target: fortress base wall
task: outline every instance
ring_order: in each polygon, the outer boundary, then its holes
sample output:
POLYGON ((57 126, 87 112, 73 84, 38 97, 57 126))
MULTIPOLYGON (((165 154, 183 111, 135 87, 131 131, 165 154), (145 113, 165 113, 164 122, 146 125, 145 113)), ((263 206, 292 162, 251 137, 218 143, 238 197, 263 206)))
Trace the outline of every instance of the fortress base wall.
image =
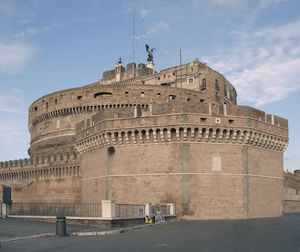
POLYGON ((187 216, 199 219, 233 219, 280 216, 282 212, 282 153, 254 147, 246 147, 242 145, 181 142, 163 142, 165 143, 145 144, 115 145, 82 155, 81 165, 82 173, 82 187, 81 198, 82 202, 99 202, 103 199, 112 199, 122 203, 144 203, 148 202, 157 203, 176 203, 176 214, 180 216, 187 216), (273 159, 265 161, 266 155, 273 159))
POLYGON ((248 216, 251 218, 262 217, 277 216, 281 216, 282 214, 283 186, 284 182, 282 169, 283 163, 283 153, 281 152, 269 151, 264 149, 254 148, 247 148, 247 156, 245 156, 248 161, 248 173, 257 175, 257 177, 249 177, 249 181, 248 212, 248 216))
POLYGON ((299 213, 300 211, 300 201, 298 200, 284 200, 283 203, 283 212, 286 213, 299 213))
MULTIPOLYGON (((80 177, 68 177, 64 178, 51 178, 43 179, 45 178, 31 180, 26 184, 16 184, 10 183, 9 185, 12 189, 11 195, 13 203, 80 203, 80 177)), ((1 189, 3 187, 0 185, 1 189)))

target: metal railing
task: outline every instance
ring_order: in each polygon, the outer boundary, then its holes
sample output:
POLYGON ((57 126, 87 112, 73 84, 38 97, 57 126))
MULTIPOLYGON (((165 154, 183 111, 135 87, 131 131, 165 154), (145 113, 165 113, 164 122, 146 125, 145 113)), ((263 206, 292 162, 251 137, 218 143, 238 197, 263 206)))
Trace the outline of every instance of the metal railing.
POLYGON ((143 204, 116 204, 115 207, 115 211, 116 217, 144 217, 145 211, 145 205, 143 204))
POLYGON ((168 205, 160 205, 161 210, 163 215, 166 216, 170 215, 170 206, 168 205))
MULTIPOLYGON (((82 217, 104 217, 115 218, 131 218, 144 217, 145 215, 146 204, 116 204, 115 201, 110 201, 106 200, 102 203, 12 203, 9 207, 6 214, 11 215, 41 216, 59 216, 82 217), (114 212, 110 211, 114 209, 114 212), (103 210, 104 216, 102 213, 103 210)), ((149 203, 149 207, 150 209, 148 214, 155 213, 157 211, 161 212, 164 216, 170 216, 174 211, 174 204, 163 205, 157 204, 154 206, 149 203)), ((0 203, 0 217, 1 215, 1 205, 0 203)))
POLYGON ((77 203, 79 204, 73 203, 12 203, 12 215, 18 215, 41 216, 66 216, 87 217, 102 217, 102 207, 101 203, 77 203))

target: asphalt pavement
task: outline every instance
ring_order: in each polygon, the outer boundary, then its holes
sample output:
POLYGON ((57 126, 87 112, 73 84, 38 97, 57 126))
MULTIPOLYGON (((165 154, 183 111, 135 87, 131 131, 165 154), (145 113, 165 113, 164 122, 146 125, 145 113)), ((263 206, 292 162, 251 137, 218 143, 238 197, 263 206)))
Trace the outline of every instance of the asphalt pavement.
MULTIPOLYGON (((142 227, 138 229, 125 229, 122 233, 118 232, 110 235, 86 236, 50 237, 38 238, 7 242, 3 242, 0 251, 20 251, 24 252, 29 251, 185 251, 183 252, 192 251, 249 251, 254 252, 258 251, 268 252, 266 251, 274 252, 278 251, 287 252, 300 252, 300 214, 293 214, 278 218, 242 220, 221 220, 187 221, 181 220, 162 224, 142 227)), ((4 219, 9 222, 2 226, 3 221, 0 221, 0 239, 3 240, 3 234, 5 237, 5 232, 2 227, 6 225, 10 226, 10 233, 9 237, 16 235, 27 234, 48 233, 50 229, 55 233, 55 224, 48 223, 32 224, 30 229, 30 224, 28 221, 4 219), (17 223, 21 221, 22 225, 17 223)), ((68 233, 75 232, 89 233, 101 229, 93 227, 73 226, 68 225, 67 229, 68 233)))
MULTIPOLYGON (((51 222, 32 221, 15 218, 0 218, 0 241, 4 241, 8 240, 39 235, 46 234, 55 234, 56 230, 56 222, 49 223, 51 222)), ((90 226, 78 225, 67 225, 67 233, 80 232, 89 232, 109 230, 109 228, 103 228, 90 226)))

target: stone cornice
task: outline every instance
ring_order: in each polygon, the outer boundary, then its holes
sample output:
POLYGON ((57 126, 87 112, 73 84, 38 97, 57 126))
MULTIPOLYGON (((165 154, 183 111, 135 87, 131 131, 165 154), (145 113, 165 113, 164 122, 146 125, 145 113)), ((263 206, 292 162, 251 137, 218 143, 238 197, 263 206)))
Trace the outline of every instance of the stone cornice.
MULTIPOLYGON (((134 127, 125 127, 123 120, 115 120, 111 125, 106 121, 95 125, 77 134, 76 148, 81 155, 93 151, 110 146, 120 145, 141 144, 174 143, 183 142, 222 144, 233 144, 246 145, 269 149, 275 151, 284 151, 288 144, 287 132, 283 130, 282 135, 275 134, 268 128, 265 130, 259 130, 256 128, 245 125, 241 125, 207 124, 200 122, 205 117, 198 117, 199 123, 194 122, 187 117, 185 117, 186 122, 172 124, 172 120, 169 120, 169 123, 153 123, 159 121, 157 118, 152 120, 149 118, 135 118, 131 120, 139 121, 140 125, 138 126, 133 122, 130 124, 134 127), (117 127, 109 127, 111 126, 119 126, 117 127)), ((204 120, 209 120, 206 116, 204 120)), ((220 119, 219 117, 213 119, 220 119)))

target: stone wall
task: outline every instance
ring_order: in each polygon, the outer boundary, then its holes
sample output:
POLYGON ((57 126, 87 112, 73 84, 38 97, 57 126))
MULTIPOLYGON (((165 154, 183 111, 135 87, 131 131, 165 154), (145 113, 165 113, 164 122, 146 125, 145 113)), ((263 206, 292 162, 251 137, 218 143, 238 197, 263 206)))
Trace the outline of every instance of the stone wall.
POLYGON ((284 119, 247 106, 236 106, 236 89, 222 75, 197 60, 183 65, 165 69, 158 73, 142 64, 136 68, 135 64, 128 64, 126 68, 119 64, 112 70, 105 72, 102 80, 82 87, 59 91, 40 98, 30 106, 28 127, 31 135, 31 141, 29 151, 30 159, 0 162, 0 191, 4 185, 12 187, 12 199, 16 202, 100 202, 105 199, 114 199, 121 203, 145 203, 150 201, 164 203, 176 203, 177 214, 197 218, 248 218, 280 216, 282 212, 283 186, 282 165, 282 154, 288 144, 288 122, 284 119))
MULTIPOLYGON (((273 125, 257 118, 240 116, 231 117, 191 113, 187 114, 169 114, 146 116, 135 118, 113 118, 100 115, 83 127, 79 127, 77 133, 77 149, 81 155, 82 179, 82 192, 81 197, 83 201, 99 201, 103 199, 113 199, 119 202, 160 202, 164 203, 175 202, 177 207, 177 215, 186 215, 197 218, 251 218, 273 216, 280 216, 282 212, 282 193, 283 187, 282 164, 282 151, 287 147, 287 130, 277 125, 273 125)), ((164 105, 159 110, 163 111, 164 105)), ((155 110, 154 104, 151 110, 155 110)))
MULTIPOLYGON (((272 171, 257 173, 249 171, 245 173, 243 166, 245 155, 249 155, 248 166, 254 166, 260 169, 265 164, 250 156, 255 147, 250 147, 245 154, 242 146, 231 146, 187 142, 183 143, 161 143, 145 145, 141 144, 109 147, 82 155, 82 202, 97 202, 104 198, 117 200, 119 202, 140 203, 147 202, 176 203, 177 215, 187 215, 198 218, 250 218, 281 215, 282 195, 282 175, 272 171), (221 169, 217 171, 213 164, 214 155, 221 157, 221 169)), ((272 156, 278 156, 273 162, 278 168, 280 161, 281 153, 265 151, 265 153, 272 152, 272 156)))
POLYGON ((284 195, 283 208, 285 213, 293 213, 300 212, 300 171, 295 169, 294 173, 286 172, 284 174, 284 195))
POLYGON ((82 120, 88 119, 97 112, 113 108, 120 108, 130 106, 139 106, 154 104, 172 104, 175 102, 194 104, 205 103, 211 103, 210 107, 205 109, 212 113, 220 114, 219 107, 222 103, 231 104, 236 104, 236 92, 233 86, 219 73, 213 70, 197 60, 193 62, 163 70, 159 73, 155 73, 149 72, 143 64, 139 64, 139 68, 135 68, 135 64, 129 64, 126 72, 124 69, 124 78, 119 81, 112 81, 116 78, 117 70, 105 72, 103 80, 86 86, 59 91, 42 97, 33 103, 29 109, 29 120, 28 125, 31 137, 31 141, 29 151, 29 155, 33 157, 60 152, 67 152, 74 151, 73 145, 75 133, 75 125, 82 120), (205 79, 205 85, 202 83, 205 79))
POLYGON ((81 171, 80 166, 80 161, 75 153, 58 153, 58 154, 39 157, 32 159, 17 160, 0 163, 0 189, 1 195, 3 186, 12 187, 12 201, 16 203, 24 202, 25 203, 57 203, 61 202, 70 203, 76 203, 80 202, 80 193, 81 189, 80 184, 81 171))
POLYGON ((300 211, 300 200, 284 200, 283 203, 283 212, 288 214, 289 213, 299 213, 300 211))

